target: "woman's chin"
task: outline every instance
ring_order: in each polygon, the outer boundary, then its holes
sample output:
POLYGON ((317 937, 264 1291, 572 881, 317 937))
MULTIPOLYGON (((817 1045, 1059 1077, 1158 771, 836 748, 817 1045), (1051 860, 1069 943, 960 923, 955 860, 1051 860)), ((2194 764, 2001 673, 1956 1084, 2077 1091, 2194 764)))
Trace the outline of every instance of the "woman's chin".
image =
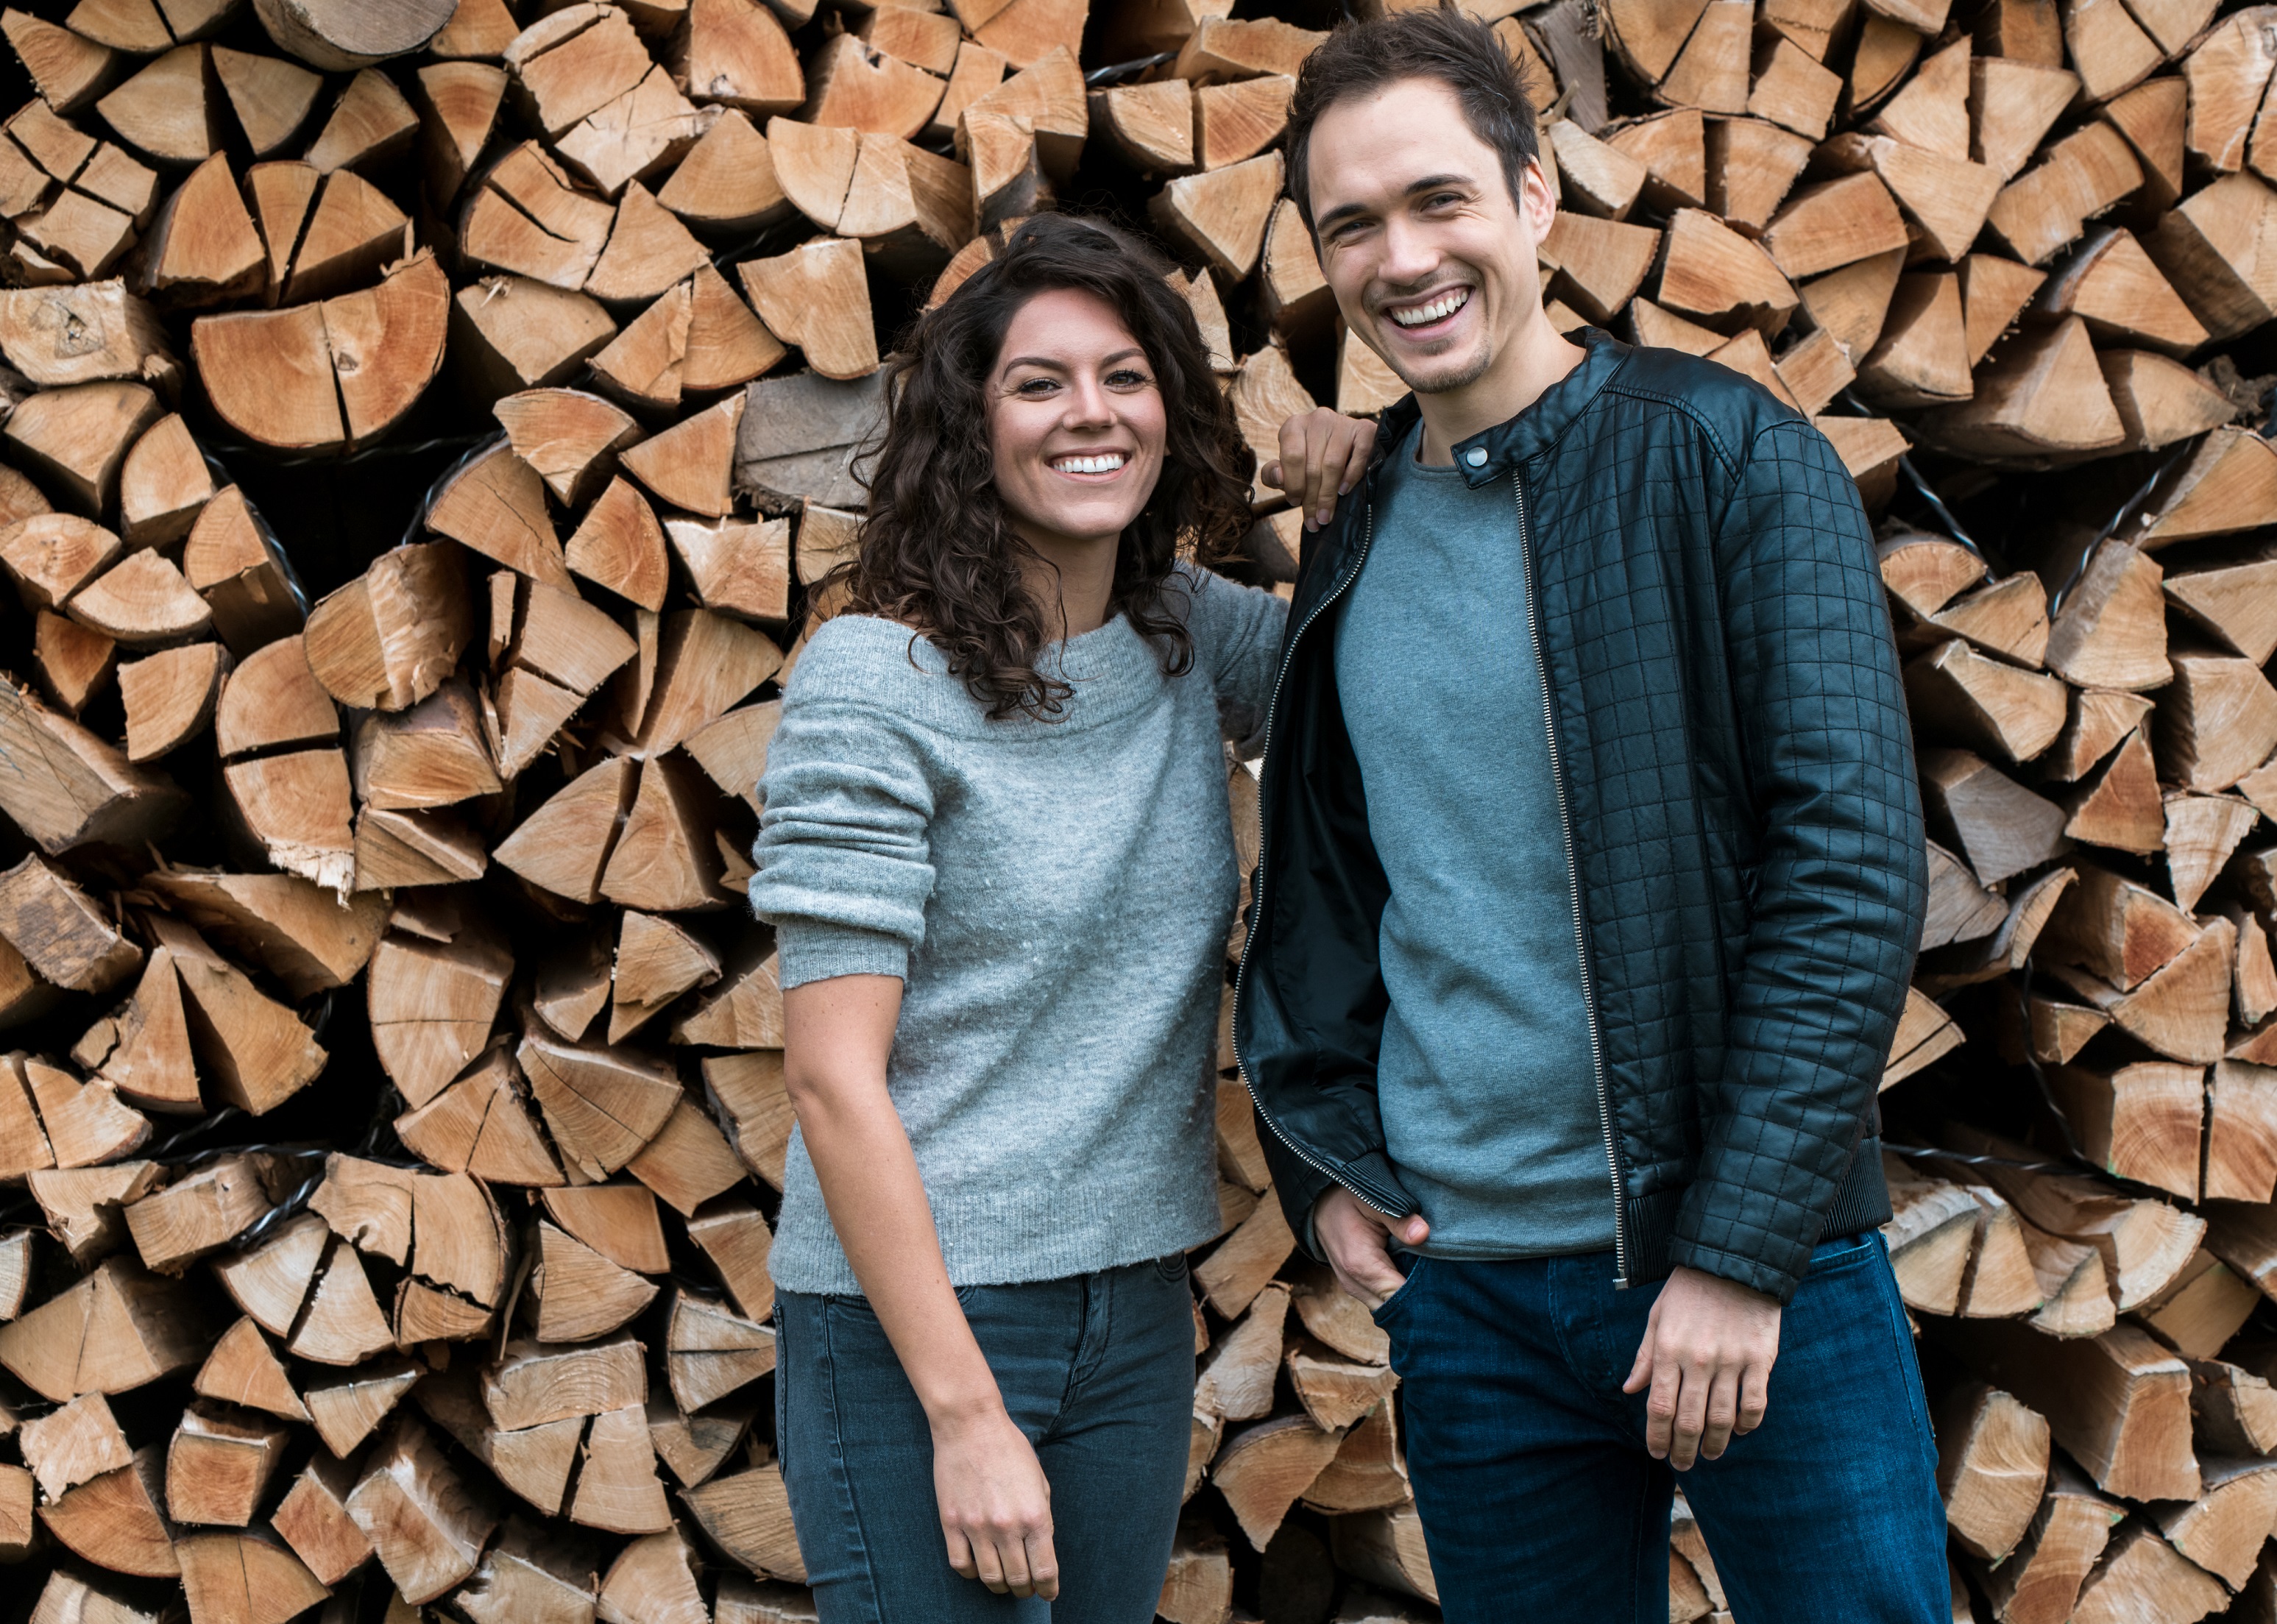
POLYGON ((1111 505, 1083 504, 1052 513, 1035 515, 1034 527, 1060 546, 1080 548, 1115 543, 1138 516, 1138 510, 1118 502, 1111 505))

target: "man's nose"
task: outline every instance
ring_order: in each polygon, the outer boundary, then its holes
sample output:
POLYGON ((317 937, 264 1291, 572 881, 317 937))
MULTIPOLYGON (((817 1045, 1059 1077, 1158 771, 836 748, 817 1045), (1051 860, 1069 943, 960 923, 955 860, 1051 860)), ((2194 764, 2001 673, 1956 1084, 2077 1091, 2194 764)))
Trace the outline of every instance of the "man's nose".
POLYGON ((1430 233, 1418 223, 1396 216, 1387 221, 1382 236, 1383 255, 1377 272, 1383 281, 1397 284, 1420 283, 1436 270, 1441 256, 1430 233))

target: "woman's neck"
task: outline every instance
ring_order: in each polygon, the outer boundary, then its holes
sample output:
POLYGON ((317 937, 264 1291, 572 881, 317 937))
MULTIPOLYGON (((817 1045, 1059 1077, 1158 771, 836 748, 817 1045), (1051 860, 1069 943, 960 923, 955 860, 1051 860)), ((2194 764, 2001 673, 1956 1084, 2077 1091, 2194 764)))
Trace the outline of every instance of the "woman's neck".
POLYGON ((1112 601, 1119 536, 1079 539, 1040 534, 1023 528, 1019 533, 1035 555, 1019 559, 1023 586, 1039 606, 1047 636, 1054 640, 1079 636, 1104 625, 1112 601))

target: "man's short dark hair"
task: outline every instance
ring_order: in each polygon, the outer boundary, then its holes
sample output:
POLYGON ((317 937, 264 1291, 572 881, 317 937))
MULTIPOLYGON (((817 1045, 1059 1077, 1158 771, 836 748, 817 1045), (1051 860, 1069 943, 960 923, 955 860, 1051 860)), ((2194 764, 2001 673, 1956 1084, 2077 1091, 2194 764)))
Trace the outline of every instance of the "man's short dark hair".
POLYGON ((1454 92, 1472 133, 1497 153, 1513 202, 1519 199, 1524 170, 1535 160, 1538 148, 1535 115, 1518 67, 1489 26, 1456 9, 1451 0, 1441 0, 1437 8, 1388 13, 1372 20, 1342 22, 1302 65, 1287 118, 1288 189, 1309 230, 1314 226, 1308 174, 1309 143, 1319 118, 1337 102, 1374 95, 1401 80, 1419 78, 1439 81, 1454 92))

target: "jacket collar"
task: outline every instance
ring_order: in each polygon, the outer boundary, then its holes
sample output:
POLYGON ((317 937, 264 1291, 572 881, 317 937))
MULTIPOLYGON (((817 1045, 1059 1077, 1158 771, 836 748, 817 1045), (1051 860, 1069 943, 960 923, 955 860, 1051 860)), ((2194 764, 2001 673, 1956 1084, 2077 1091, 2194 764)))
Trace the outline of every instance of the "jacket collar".
MULTIPOLYGON (((1474 489, 1504 476, 1513 465, 1529 462, 1549 451, 1590 404, 1625 361, 1632 347, 1595 326, 1584 326, 1574 334, 1586 351, 1580 364, 1513 418, 1458 444, 1452 450, 1457 467, 1474 489)), ((1375 464, 1380 465, 1403 441, 1420 414, 1412 392, 1382 412, 1375 451, 1375 464)))
MULTIPOLYGON (((1584 326, 1574 334, 1586 349, 1582 361, 1512 420, 1458 444, 1454 449, 1457 467, 1474 489, 1505 476, 1514 465, 1528 462, 1550 450, 1625 363, 1632 347, 1596 327, 1584 326), (1486 452, 1481 461, 1470 460, 1474 449, 1486 452)), ((1329 593, 1354 560, 1364 529, 1366 513, 1375 499, 1376 477, 1385 460, 1402 444, 1421 414, 1412 392, 1382 411, 1369 472, 1356 501, 1341 502, 1320 550, 1321 568, 1309 569, 1292 611, 1291 627, 1300 624, 1311 604, 1329 593)))
POLYGON ((1576 335, 1586 351, 1580 363, 1512 419, 1454 446, 1456 464, 1474 488, 1504 476, 1513 466, 1531 462, 1553 448, 1567 429, 1590 405, 1625 361, 1632 347, 1596 327, 1583 327, 1576 335), (1483 459, 1473 460, 1480 449, 1487 452, 1483 459))

